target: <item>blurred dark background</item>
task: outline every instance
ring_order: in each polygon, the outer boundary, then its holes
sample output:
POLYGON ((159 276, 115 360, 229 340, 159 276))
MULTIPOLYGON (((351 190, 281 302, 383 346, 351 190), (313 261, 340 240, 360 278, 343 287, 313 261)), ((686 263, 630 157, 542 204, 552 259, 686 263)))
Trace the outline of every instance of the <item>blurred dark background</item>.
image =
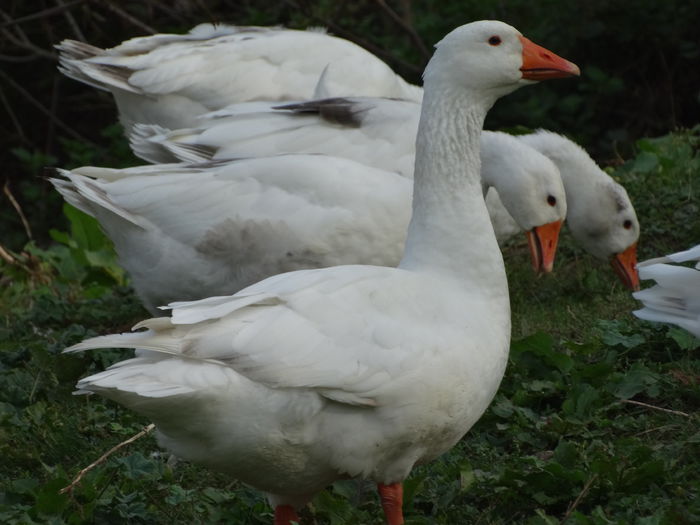
POLYGON ((128 38, 159 32, 184 32, 201 22, 221 22, 243 25, 281 25, 293 28, 324 26, 333 34, 350 39, 377 55, 408 80, 417 84, 433 44, 454 27, 477 19, 500 19, 515 26, 532 40, 579 64, 583 72, 581 79, 545 83, 536 89, 521 90, 499 102, 487 119, 488 129, 546 128, 569 135, 585 146, 602 165, 617 165, 634 154, 635 139, 654 136, 700 123, 700 2, 693 0, 579 0, 575 1, 477 0, 264 0, 260 1, 206 0, 3 0, 0 10, 0 142, 3 165, 0 202, 0 248, 19 249, 32 237, 40 244, 47 241, 48 228, 62 228, 61 199, 41 176, 45 165, 71 167, 88 164, 122 166, 142 163, 131 155, 116 122, 116 112, 110 95, 66 78, 57 71, 54 45, 66 37, 109 48, 128 38))

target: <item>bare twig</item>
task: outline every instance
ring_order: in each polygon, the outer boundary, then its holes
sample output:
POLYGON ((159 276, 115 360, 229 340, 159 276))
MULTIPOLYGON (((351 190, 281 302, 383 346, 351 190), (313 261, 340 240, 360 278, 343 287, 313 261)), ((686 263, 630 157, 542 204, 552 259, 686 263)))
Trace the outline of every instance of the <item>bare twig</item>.
MULTIPOLYGON (((55 59, 55 55, 34 44, 31 41, 20 27, 16 26, 15 28, 16 36, 9 30, 4 28, 0 28, 0 33, 6 37, 7 39, 18 47, 32 51, 36 55, 46 58, 55 59)), ((0 10, 0 15, 7 21, 12 20, 9 14, 2 10, 0 10)))
POLYGON ((367 40, 361 38, 329 20, 321 20, 321 23, 330 29, 333 34, 352 41, 376 55, 385 60, 393 62, 403 69, 411 72, 415 74, 422 73, 423 68, 401 59, 389 52, 374 44, 367 40))
MULTIPOLYGON (((86 39, 84 35, 72 14, 69 9, 64 9, 63 13, 65 17, 72 29, 77 39, 86 43, 86 39)), ((56 0, 56 3, 61 7, 65 7, 66 4, 61 0, 56 0)))
POLYGON ((686 417, 691 417, 690 414, 680 411, 673 410, 660 407, 652 405, 646 403, 633 400, 624 400, 624 399, 619 402, 624 403, 631 404, 640 406, 652 409, 686 417))
MULTIPOLYGON (((362 47, 386 61, 394 64, 399 67, 404 71, 413 74, 422 74, 423 68, 414 64, 401 59, 393 54, 347 30, 333 21, 334 19, 322 18, 306 6, 292 0, 283 0, 285 4, 303 13, 310 18, 318 21, 319 25, 328 29, 333 34, 351 41, 362 47)), ((344 2, 336 7, 336 14, 343 7, 344 2)))
POLYGON ((376 4, 380 6, 388 16, 402 28, 410 37, 420 52, 426 60, 430 58, 431 54, 430 52, 421 38, 410 24, 396 13, 393 9, 386 4, 385 0, 374 0, 376 4))
POLYGON ((644 431, 637 433, 632 436, 637 437, 638 437, 649 433, 658 431, 665 430, 678 427, 680 425, 670 424, 669 425, 665 425, 648 429, 644 431))
POLYGON ((187 11, 184 15, 169 5, 158 0, 152 0, 148 3, 156 10, 159 10, 173 20, 185 25, 190 24, 191 20, 192 20, 191 13, 197 7, 205 12, 204 18, 207 18, 211 23, 215 23, 216 21, 209 8, 203 0, 193 0, 191 4, 187 3, 187 11))
POLYGON ((572 504, 570 504, 565 514, 560 523, 565 523, 570 516, 580 503, 588 492, 592 484, 597 478, 598 474, 593 474, 585 484, 581 491, 577 497, 572 504))
POLYGON ((37 56, 37 55, 33 53, 28 55, 18 56, 0 54, 0 61, 14 63, 23 63, 33 61, 41 57, 37 56))
POLYGON ((151 34, 156 34, 158 31, 137 19, 110 1, 105 3, 106 7, 112 11, 119 16, 123 18, 134 25, 151 34))
POLYGON ((18 84, 8 75, 1 70, 0 71, 0 77, 4 79, 7 83, 15 89, 40 111, 45 115, 54 121, 56 125, 65 131, 74 138, 96 147, 98 146, 92 141, 84 137, 55 116, 28 92, 23 87, 18 84))
POLYGON ((58 89, 61 78, 60 76, 54 76, 51 97, 51 102, 49 110, 51 114, 51 116, 46 134, 46 138, 44 150, 47 154, 52 150, 56 129, 55 123, 57 119, 57 109, 59 98, 59 91, 58 89))
POLYGON ((22 142, 27 143, 28 140, 21 125, 19 120, 16 115, 12 107, 4 93, 4 89, 0 88, 0 101, 5 108, 13 124, 18 135, 22 142))
POLYGON ((18 267, 30 275, 35 275, 35 271, 29 266, 25 264, 11 253, 10 251, 0 244, 0 258, 1 258, 11 265, 18 267))
POLYGON ((152 431, 156 426, 152 423, 145 427, 138 433, 115 446, 108 451, 95 461, 80 471, 74 480, 67 486, 61 489, 59 493, 63 494, 71 492, 84 476, 86 474, 91 470, 108 459, 112 454, 125 446, 137 440, 152 431))
POLYGON ((17 260, 13 257, 9 251, 7 251, 0 243, 0 257, 8 263, 12 265, 17 265, 19 264, 17 260))
POLYGON ((20 24, 25 22, 50 16, 72 8, 76 5, 83 3, 88 0, 74 0, 56 7, 46 9, 36 13, 19 18, 6 20, 4 23, 0 23, 0 28, 4 28, 13 25, 20 24))
POLYGON ((4 183, 3 192, 11 203, 17 212, 20 218, 26 233, 29 239, 33 239, 32 232, 29 223, 26 218, 18 202, 14 197, 9 187, 9 180, 4 183))
POLYGON ((50 59, 55 60, 55 55, 35 45, 31 42, 22 38, 22 39, 15 37, 11 32, 6 29, 0 29, 0 32, 5 38, 18 47, 24 49, 31 51, 35 55, 41 57, 50 59))

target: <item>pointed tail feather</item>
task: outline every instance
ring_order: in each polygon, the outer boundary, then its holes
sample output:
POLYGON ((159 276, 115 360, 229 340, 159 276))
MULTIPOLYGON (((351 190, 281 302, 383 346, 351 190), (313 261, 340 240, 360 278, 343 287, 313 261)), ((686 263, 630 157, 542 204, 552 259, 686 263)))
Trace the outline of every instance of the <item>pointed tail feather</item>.
POLYGON ((96 217, 96 207, 106 209, 125 220, 135 225, 144 228, 148 227, 143 220, 124 209, 111 200, 109 196, 96 180, 70 171, 58 168, 56 172, 64 179, 54 178, 49 179, 56 189, 69 203, 92 217, 96 217))

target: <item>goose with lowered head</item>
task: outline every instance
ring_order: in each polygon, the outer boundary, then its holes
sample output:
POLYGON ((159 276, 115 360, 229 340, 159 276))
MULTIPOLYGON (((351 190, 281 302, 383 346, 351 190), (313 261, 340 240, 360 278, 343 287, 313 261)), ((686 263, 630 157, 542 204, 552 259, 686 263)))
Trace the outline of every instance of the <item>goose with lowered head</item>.
MULTIPOLYGON (((326 153, 350 158, 366 164, 391 170, 412 177, 415 136, 420 108, 416 102, 369 98, 350 98, 346 97, 282 105, 259 103, 237 104, 200 117, 198 127, 171 131, 154 126, 136 126, 130 138, 133 149, 137 155, 152 162, 216 159, 250 155, 269 155, 277 151, 326 153)), ((532 256, 536 255, 539 246, 555 245, 559 228, 523 218, 522 211, 543 213, 552 201, 556 209, 570 213, 560 208, 561 187, 565 189, 567 209, 576 210, 567 223, 573 236, 593 257, 612 261, 614 269, 625 286, 636 290, 639 281, 634 268, 639 226, 634 208, 624 188, 603 171, 581 147, 562 135, 542 130, 532 134, 511 137, 501 133, 484 131, 481 138, 482 177, 488 190, 486 203, 500 242, 522 230, 527 232, 532 256), (552 182, 553 171, 537 152, 555 163, 563 184, 552 182), (524 178, 530 178, 530 192, 524 190, 524 178), (536 231, 529 232, 534 225, 540 226, 536 231)), ((553 260, 553 251, 547 258, 553 260)))
POLYGON ((482 196, 479 172, 479 137, 486 112, 498 98, 532 81, 578 74, 578 67, 526 40, 512 27, 497 21, 480 21, 457 28, 441 41, 426 69, 424 103, 418 132, 412 216, 400 267, 344 266, 294 272, 271 277, 233 295, 171 305, 173 318, 151 319, 136 325, 144 331, 89 339, 67 350, 72 351, 106 347, 138 348, 138 356, 78 382, 79 391, 100 393, 145 415, 155 422, 160 442, 177 456, 220 470, 266 492, 275 510, 275 525, 299 521, 295 511, 332 481, 353 476, 377 482, 388 525, 404 524, 401 506, 402 483, 414 465, 426 463, 451 448, 480 417, 492 399, 504 374, 510 338, 510 308, 504 266, 482 196))
POLYGON ((101 49, 79 41, 65 40, 58 45, 60 70, 69 77, 112 93, 118 106, 120 120, 128 134, 133 123, 141 122, 158 124, 175 129, 193 125, 195 116, 238 102, 257 100, 298 100, 312 97, 321 74, 325 69, 323 90, 331 96, 358 95, 383 96, 421 100, 422 89, 407 83, 377 57, 350 41, 329 35, 321 30, 300 31, 276 27, 253 27, 201 24, 186 34, 160 34, 130 39, 111 49, 101 49))

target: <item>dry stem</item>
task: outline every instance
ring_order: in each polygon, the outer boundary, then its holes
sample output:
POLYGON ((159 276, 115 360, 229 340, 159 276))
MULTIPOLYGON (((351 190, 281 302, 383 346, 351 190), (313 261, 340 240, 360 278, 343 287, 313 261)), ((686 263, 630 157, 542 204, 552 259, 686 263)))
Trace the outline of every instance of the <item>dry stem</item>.
POLYGON ((115 446, 108 451, 95 461, 80 471, 74 480, 67 486, 61 489, 59 493, 63 494, 72 491, 81 480, 85 474, 108 459, 108 457, 118 450, 151 432, 156 426, 152 423, 151 423, 138 433, 115 446))
POLYGON ((11 203, 14 208, 17 212, 20 218, 26 233, 29 239, 33 239, 31 228, 25 216, 19 203, 15 198, 11 192, 9 186, 9 181, 6 182, 3 188, 3 192, 11 203))
POLYGON ((622 403, 626 403, 640 406, 661 411, 677 415, 685 416, 686 417, 690 417, 690 414, 680 411, 669 409, 664 408, 648 404, 643 402, 632 400, 621 400, 622 403))
POLYGON ((592 484, 597 478, 598 474, 594 474, 585 484, 581 491, 577 497, 567 510, 566 513, 561 521, 562 524, 566 522, 567 520, 583 499, 589 490, 592 484))

